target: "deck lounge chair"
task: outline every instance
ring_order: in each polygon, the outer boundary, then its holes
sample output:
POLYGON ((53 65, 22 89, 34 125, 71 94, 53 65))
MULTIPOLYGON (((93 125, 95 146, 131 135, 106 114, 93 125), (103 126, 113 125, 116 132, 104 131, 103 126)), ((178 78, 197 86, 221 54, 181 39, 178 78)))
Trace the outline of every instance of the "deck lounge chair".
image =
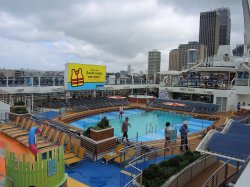
POLYGON ((26 128, 21 131, 19 131, 15 133, 8 134, 10 137, 15 138, 20 137, 18 136, 23 136, 28 135, 28 133, 31 128, 31 127, 36 126, 36 122, 32 122, 30 123, 25 127, 26 128))
POLYGON ((68 141, 66 147, 64 151, 65 154, 70 153, 72 148, 72 145, 71 141, 68 141))
POLYGON ((65 141, 68 136, 66 133, 62 132, 59 137, 58 144, 60 145, 64 145, 65 143, 65 141))
POLYGON ((64 159, 68 159, 74 157, 78 154, 79 150, 79 145, 77 144, 75 144, 73 150, 73 152, 65 154, 64 155, 64 159))
POLYGON ((73 164, 78 163, 84 158, 85 154, 85 150, 82 146, 81 148, 80 146, 78 154, 77 155, 77 156, 70 158, 65 160, 65 165, 69 166, 73 164))
POLYGON ((59 136, 59 140, 57 145, 56 142, 52 142, 55 144, 49 145, 46 147, 39 148, 39 152, 46 152, 58 146, 58 145, 61 146, 59 145, 64 145, 65 139, 67 138, 67 134, 62 132, 61 132, 59 136))
MULTIPOLYGON (((37 136, 37 140, 36 138, 37 144, 46 142, 45 138, 49 136, 50 137, 52 136, 55 129, 49 126, 45 126, 42 130, 42 134, 39 136, 37 136)), ((27 147, 29 146, 29 142, 28 144, 29 140, 27 139, 29 139, 28 135, 24 137, 17 138, 18 141, 27 147)))
MULTIPOLYGON (((47 140, 44 138, 37 140, 37 147, 39 148, 41 144, 45 143, 52 138, 53 134, 55 133, 55 129, 54 128, 50 128, 48 132, 46 137, 47 139, 47 140)), ((23 144, 28 147, 29 145, 29 143, 27 142, 23 144)))
POLYGON ((20 133, 26 131, 26 129, 29 129, 30 125, 31 127, 32 121, 28 119, 25 123, 24 126, 18 127, 14 129, 9 129, 5 131, 3 131, 3 133, 9 136, 12 136, 10 135, 20 133))
MULTIPOLYGON (((45 138, 50 127, 51 126, 46 125, 42 127, 42 131, 40 136, 37 136, 37 143, 39 140, 43 140, 45 138)), ((27 134, 26 136, 22 136, 17 138, 17 140, 23 144, 28 143, 28 138, 29 138, 27 134)))
POLYGON ((56 130, 53 135, 52 137, 51 135, 51 139, 45 139, 45 142, 37 143, 37 148, 41 148, 45 147, 50 146, 56 143, 58 139, 61 132, 62 131, 56 130))
POLYGON ((19 116, 17 116, 15 120, 15 125, 17 126, 21 120, 21 117, 19 116))
POLYGON ((120 154, 120 150, 124 148, 124 145, 120 144, 118 144, 116 148, 113 152, 108 153, 104 156, 103 157, 103 158, 106 162, 107 163, 113 159, 118 157, 120 154))
POLYGON ((5 133, 10 132, 14 130, 17 130, 21 128, 25 128, 24 127, 26 124, 28 120, 27 118, 23 118, 23 119, 20 123, 19 122, 17 126, 13 125, 9 125, 9 126, 5 128, 1 128, 1 132, 5 133))
POLYGON ((124 162, 129 160, 133 158, 136 154, 136 149, 130 149, 123 155, 119 156, 115 158, 114 157, 114 162, 120 164, 124 163, 124 162))
POLYGON ((4 124, 0 126, 0 131, 2 129, 6 129, 10 128, 17 127, 19 126, 22 120, 20 116, 17 116, 15 120, 14 126, 13 124, 4 124))

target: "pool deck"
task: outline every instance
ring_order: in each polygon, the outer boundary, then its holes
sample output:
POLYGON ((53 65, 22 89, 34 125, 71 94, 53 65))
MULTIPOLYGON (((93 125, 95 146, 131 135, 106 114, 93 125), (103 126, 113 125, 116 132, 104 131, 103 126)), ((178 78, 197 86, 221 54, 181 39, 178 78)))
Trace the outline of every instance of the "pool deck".
MULTIPOLYGON (((212 115, 196 113, 186 112, 180 111, 182 112, 176 111, 180 113, 192 115, 199 118, 212 119, 216 119, 216 120, 212 126, 212 128, 216 128, 221 126, 227 123, 229 119, 233 116, 233 112, 223 112, 212 115)), ((112 111, 117 110, 117 107, 108 107, 110 108, 105 108, 97 109, 93 111, 84 111, 79 113, 77 112, 67 112, 63 118, 61 119, 56 119, 54 120, 60 122, 68 126, 69 126, 74 129, 79 130, 78 128, 70 126, 71 125, 67 124, 70 119, 74 119, 75 116, 78 120, 81 117, 83 117, 99 113, 108 111, 112 111), (68 122, 63 122, 63 121, 67 121, 68 122)), ((206 132, 206 130, 204 130, 189 135, 189 143, 195 144, 197 146, 192 146, 194 151, 202 139, 201 134, 203 133, 201 132, 206 132)), ((123 108, 126 109, 130 109, 135 108, 146 109, 147 106, 143 104, 131 104, 130 102, 130 105, 123 108)), ((169 112, 174 112, 174 110, 162 109, 151 107, 148 108, 151 110, 157 110, 169 112)), ((147 144, 152 144, 164 142, 164 140, 160 139, 162 140, 156 140, 148 142, 144 142, 144 144, 149 145, 147 144)), ((180 144, 180 139, 178 139, 176 143, 175 143, 171 145, 176 146, 180 144)), ((175 153, 179 155, 180 152, 175 153)), ((162 145, 157 147, 163 147, 162 145)))
MULTIPOLYGON (((117 107, 110 107, 108 108, 103 108, 89 111, 77 112, 66 112, 65 116, 61 118, 63 119, 56 118, 52 119, 54 120, 64 124, 64 125, 69 126, 73 129, 80 130, 77 128, 75 128, 67 124, 70 120, 71 119, 87 116, 103 112, 112 111, 117 110, 117 107)), ((226 123, 233 115, 231 112, 223 113, 219 113, 215 115, 200 114, 196 113, 184 112, 175 111, 175 112, 192 115, 196 117, 199 117, 209 119, 216 119, 215 123, 212 126, 216 128, 226 123)), ((12 139, 5 135, 0 133, 0 143, 2 142, 5 144, 7 144, 10 151, 20 154, 32 155, 32 154, 29 149, 13 139, 12 139)), ((202 131, 196 133, 194 133, 189 136, 189 144, 191 144, 190 149, 194 151, 202 139, 200 135, 202 131)), ((88 185, 81 183, 84 181, 82 181, 76 177, 75 179, 68 177, 67 184, 68 187, 88 187, 88 185)), ((147 144, 160 143, 154 147, 161 148, 165 147, 164 146, 164 140, 154 140, 156 141, 145 142, 143 143, 149 145, 147 144)), ((136 108, 145 109, 146 107, 145 105, 139 104, 141 105, 135 104, 131 104, 128 106, 124 107, 124 109, 129 109, 136 108)), ((6 174, 5 173, 5 159, 0 157, 0 173, 6 174)), ((181 153, 178 147, 173 151, 169 151, 164 154, 166 155, 179 154, 181 153)), ((150 110, 171 111, 171 110, 149 107, 150 110)), ((180 145, 180 140, 178 139, 177 141, 171 144, 171 146, 176 146, 180 145)), ((98 170, 98 168, 95 169, 98 170)))
POLYGON ((74 179, 70 177, 68 177, 67 182, 67 187, 89 187, 89 186, 77 181, 77 180, 74 179))

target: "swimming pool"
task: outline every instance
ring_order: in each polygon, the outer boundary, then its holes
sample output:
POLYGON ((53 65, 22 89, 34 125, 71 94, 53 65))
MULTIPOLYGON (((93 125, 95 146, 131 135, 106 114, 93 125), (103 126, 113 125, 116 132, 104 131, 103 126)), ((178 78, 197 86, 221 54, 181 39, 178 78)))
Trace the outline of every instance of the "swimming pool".
POLYGON ((118 111, 109 112, 91 116, 69 123, 73 126, 84 130, 88 128, 88 127, 92 127, 96 125, 105 115, 109 121, 111 126, 114 127, 114 132, 115 136, 120 137, 122 136, 121 129, 121 125, 125 118, 125 117, 129 117, 129 123, 131 124, 131 128, 129 128, 128 133, 129 139, 136 139, 138 133, 138 141, 151 141, 155 140, 164 139, 164 130, 166 121, 170 122, 172 127, 177 129, 178 134, 183 121, 187 119, 190 133, 194 133, 206 128, 214 123, 212 121, 201 119, 194 118, 190 115, 182 114, 174 112, 169 112, 157 111, 155 110, 147 113, 143 110, 137 109, 124 110, 124 114, 122 118, 119 118, 119 114, 118 111))

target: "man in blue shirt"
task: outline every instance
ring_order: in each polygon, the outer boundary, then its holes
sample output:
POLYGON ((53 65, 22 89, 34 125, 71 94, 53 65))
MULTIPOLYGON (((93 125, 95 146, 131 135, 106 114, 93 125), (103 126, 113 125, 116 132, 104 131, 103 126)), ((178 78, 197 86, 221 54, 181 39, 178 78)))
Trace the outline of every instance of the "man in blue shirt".
POLYGON ((184 121, 182 126, 181 127, 179 131, 181 136, 181 142, 180 151, 184 151, 184 146, 185 148, 185 150, 189 150, 188 147, 188 140, 187 138, 189 130, 188 131, 187 121, 184 121))

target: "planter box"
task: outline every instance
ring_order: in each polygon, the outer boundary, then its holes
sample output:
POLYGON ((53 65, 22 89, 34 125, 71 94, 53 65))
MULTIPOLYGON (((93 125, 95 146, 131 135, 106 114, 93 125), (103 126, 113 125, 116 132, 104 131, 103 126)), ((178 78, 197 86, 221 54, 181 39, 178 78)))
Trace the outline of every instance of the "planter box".
POLYGON ((17 116, 24 117, 28 117, 31 115, 29 113, 25 114, 18 114, 10 112, 9 115, 9 120, 15 121, 15 120, 17 116))
POLYGON ((12 113, 16 113, 17 110, 21 108, 24 109, 26 109, 26 106, 10 106, 10 112, 12 113))
POLYGON ((113 137, 114 137, 114 128, 112 127, 113 128, 109 128, 101 130, 96 130, 90 129, 90 138, 96 141, 98 141, 113 137))
POLYGON ((88 156, 92 157, 93 160, 97 160, 101 158, 102 158, 103 154, 113 151, 115 149, 116 141, 116 137, 108 138, 104 140, 96 141, 93 140, 87 137, 82 137, 81 140, 81 146, 82 146, 87 150, 90 155, 88 156))

